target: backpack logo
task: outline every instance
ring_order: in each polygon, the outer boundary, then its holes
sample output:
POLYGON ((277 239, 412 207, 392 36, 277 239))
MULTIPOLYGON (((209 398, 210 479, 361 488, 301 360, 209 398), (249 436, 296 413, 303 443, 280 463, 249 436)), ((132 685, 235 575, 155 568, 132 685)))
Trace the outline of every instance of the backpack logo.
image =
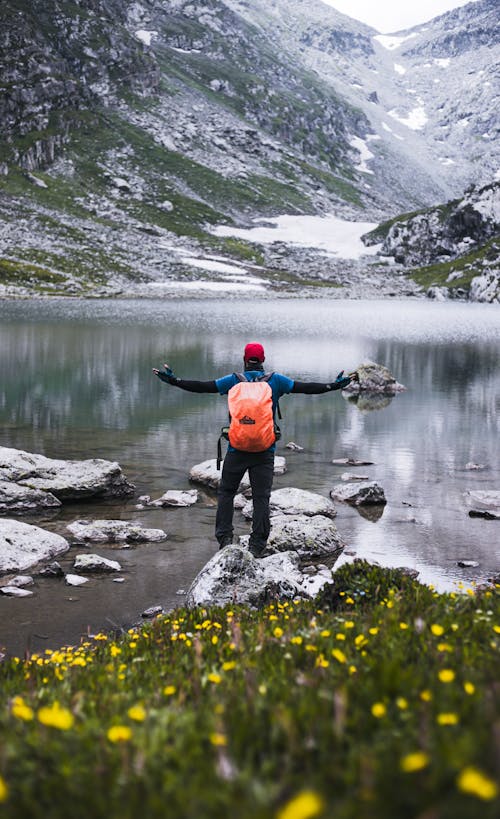
POLYGON ((253 425, 256 423, 255 419, 248 417, 250 416, 245 416, 241 418, 240 417, 239 422, 240 424, 253 425))

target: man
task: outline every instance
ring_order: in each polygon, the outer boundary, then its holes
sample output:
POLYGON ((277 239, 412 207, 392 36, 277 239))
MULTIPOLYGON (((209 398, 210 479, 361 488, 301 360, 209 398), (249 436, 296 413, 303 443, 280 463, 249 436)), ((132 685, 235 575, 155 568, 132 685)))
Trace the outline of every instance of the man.
MULTIPOLYGON (((253 507, 252 528, 249 543, 249 549, 255 557, 262 556, 265 550, 270 530, 269 500, 273 481, 275 442, 263 451, 250 452, 238 450, 229 444, 223 467, 218 492, 218 502, 215 534, 221 549, 233 542, 233 501, 244 473, 248 470, 252 493, 253 507)), ((301 382, 275 372, 265 378, 272 392, 272 410, 274 419, 280 397, 286 394, 320 394, 345 388, 357 374, 345 377, 342 370, 333 383, 301 382)), ((235 372, 215 380, 205 381, 184 380, 176 377, 168 365, 164 364, 164 372, 157 369, 152 370, 162 381, 188 391, 198 393, 218 393, 226 396, 241 380, 235 372)), ((244 378, 249 382, 260 380, 264 375, 263 365, 265 358, 263 345, 249 342, 244 349, 244 378)))

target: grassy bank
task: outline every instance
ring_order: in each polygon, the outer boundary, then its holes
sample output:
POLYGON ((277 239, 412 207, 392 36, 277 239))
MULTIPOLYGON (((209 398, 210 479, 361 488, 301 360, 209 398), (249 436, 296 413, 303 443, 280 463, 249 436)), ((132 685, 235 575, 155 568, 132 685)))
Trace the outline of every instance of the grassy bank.
POLYGON ((94 635, 77 647, 5 661, 1 668, 0 814, 10 817, 163 817, 267 819, 352 818, 491 819, 499 814, 500 718, 500 586, 487 591, 441 595, 398 572, 358 563, 339 569, 334 586, 313 602, 295 601, 271 604, 261 612, 243 609, 179 610, 114 639, 109 635, 94 635))

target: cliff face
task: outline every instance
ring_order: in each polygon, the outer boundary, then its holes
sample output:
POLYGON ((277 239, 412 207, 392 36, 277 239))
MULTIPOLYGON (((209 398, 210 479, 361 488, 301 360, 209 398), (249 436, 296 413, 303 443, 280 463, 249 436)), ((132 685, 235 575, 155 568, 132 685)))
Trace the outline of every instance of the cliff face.
POLYGON ((17 0, 4 0, 0 9, 0 136, 4 142, 2 159, 13 161, 30 170, 53 161, 57 150, 67 139, 69 131, 83 121, 80 112, 90 110, 98 104, 110 105, 116 102, 118 90, 128 87, 138 94, 148 94, 158 87, 159 73, 155 61, 145 52, 142 44, 126 30, 126 5, 116 0, 77 0, 73 2, 32 0, 28 4, 17 0))

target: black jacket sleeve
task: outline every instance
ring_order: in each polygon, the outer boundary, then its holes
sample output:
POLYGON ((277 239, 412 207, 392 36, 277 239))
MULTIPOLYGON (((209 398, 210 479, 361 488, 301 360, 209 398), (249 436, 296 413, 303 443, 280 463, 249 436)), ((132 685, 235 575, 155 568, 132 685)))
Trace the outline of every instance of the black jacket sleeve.
POLYGON ((205 381, 180 379, 180 378, 169 376, 165 373, 159 372, 158 377, 164 382, 190 392, 197 393, 218 393, 218 391, 215 380, 205 381))
POLYGON ((334 382, 329 383, 309 382, 294 381, 294 386, 291 391, 292 393, 307 394, 322 394, 331 391, 341 389, 341 385, 334 382))

